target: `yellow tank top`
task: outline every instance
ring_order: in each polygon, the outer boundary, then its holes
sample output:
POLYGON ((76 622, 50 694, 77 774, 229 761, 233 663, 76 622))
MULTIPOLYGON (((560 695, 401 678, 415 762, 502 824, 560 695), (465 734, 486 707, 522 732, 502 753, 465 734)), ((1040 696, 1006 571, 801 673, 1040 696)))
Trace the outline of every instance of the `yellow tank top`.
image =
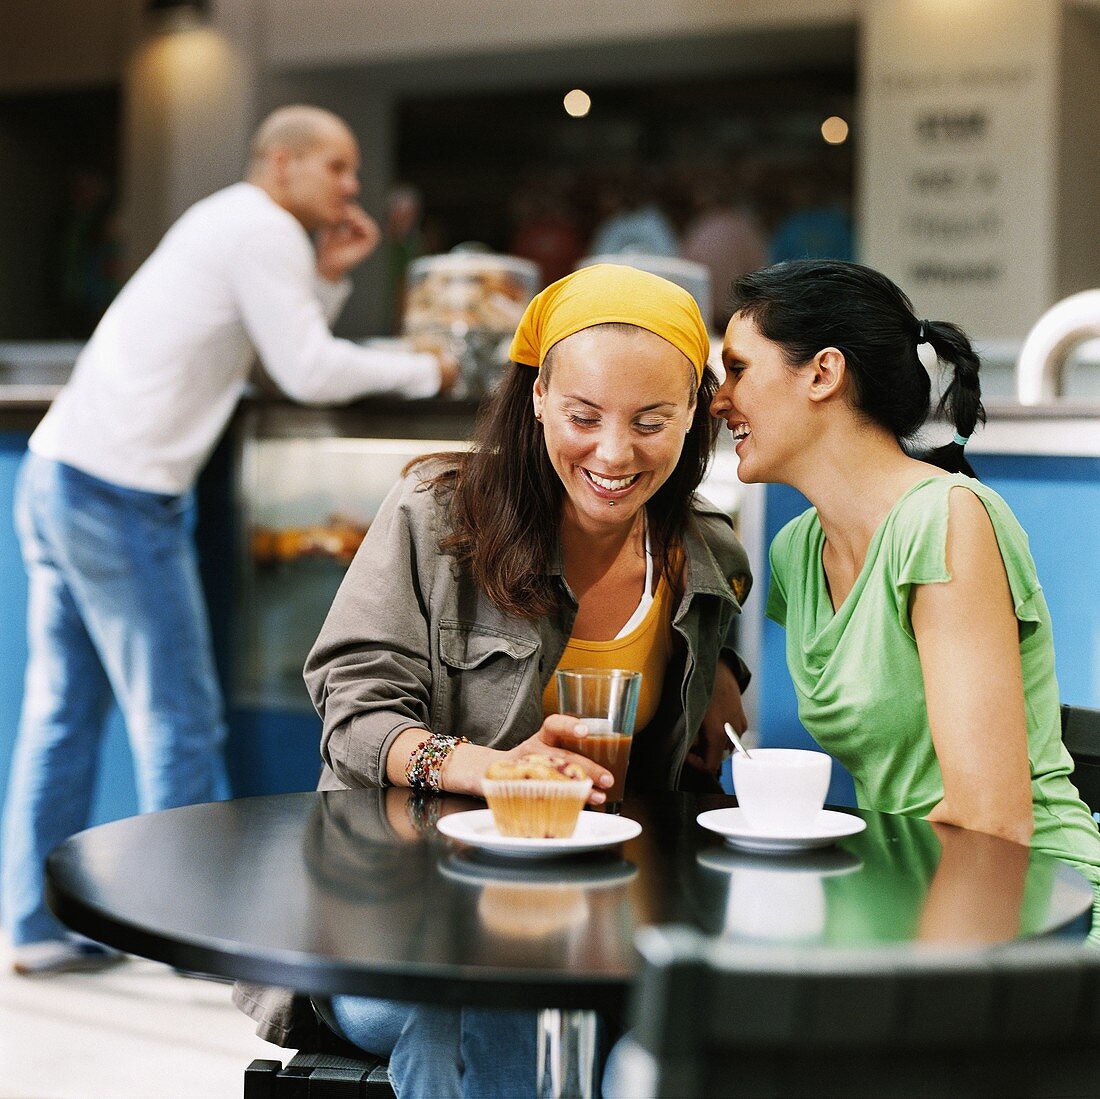
MULTIPOLYGON (((662 692, 664 679, 671 651, 672 592, 662 571, 652 603, 641 623, 626 636, 606 641, 595 641, 570 638, 557 668, 564 670, 583 667, 618 668, 641 671, 642 677, 635 727, 636 732, 645 727, 655 716, 662 692)), ((544 716, 558 712, 556 678, 552 675, 543 695, 544 716)))

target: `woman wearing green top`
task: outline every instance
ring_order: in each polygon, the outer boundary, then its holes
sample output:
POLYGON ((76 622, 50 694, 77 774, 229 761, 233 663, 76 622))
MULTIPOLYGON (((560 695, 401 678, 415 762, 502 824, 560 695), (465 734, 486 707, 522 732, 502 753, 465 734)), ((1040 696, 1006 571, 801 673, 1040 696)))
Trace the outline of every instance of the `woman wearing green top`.
POLYGON ((813 506, 779 532, 771 548, 772 581, 766 613, 787 629, 787 657, 804 725, 854 776, 859 806, 949 823, 1027 843, 1076 865, 1100 887, 1100 833, 1071 781, 1072 762, 1062 743, 1050 617, 1024 532, 1002 498, 973 478, 962 448, 984 414, 980 399, 979 361, 964 333, 953 324, 918 320, 906 295, 887 278, 864 266, 834 261, 800 261, 777 265, 738 279, 722 355, 728 374, 711 407, 735 435, 742 482, 785 482, 803 493, 813 506), (919 458, 904 446, 930 414, 930 377, 917 354, 923 342, 954 372, 939 404, 956 431, 952 442, 919 458))

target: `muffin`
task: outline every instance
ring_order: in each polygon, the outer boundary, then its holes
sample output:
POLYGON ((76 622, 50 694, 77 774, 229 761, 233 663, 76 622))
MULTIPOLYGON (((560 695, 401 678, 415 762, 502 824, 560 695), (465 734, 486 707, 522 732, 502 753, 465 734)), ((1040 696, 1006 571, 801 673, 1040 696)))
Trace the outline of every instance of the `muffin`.
POLYGON ((485 797, 499 831, 503 836, 529 838, 567 838, 573 834, 579 814, 591 790, 592 782, 579 766, 559 757, 531 753, 514 760, 498 760, 489 767, 483 785, 485 797))

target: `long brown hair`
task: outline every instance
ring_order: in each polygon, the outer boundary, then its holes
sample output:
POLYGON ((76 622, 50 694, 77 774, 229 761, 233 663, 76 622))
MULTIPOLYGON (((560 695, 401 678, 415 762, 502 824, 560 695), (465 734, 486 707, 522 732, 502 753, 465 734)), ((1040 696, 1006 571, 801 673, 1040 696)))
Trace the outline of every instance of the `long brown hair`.
MULTIPOLYGON (((533 368, 512 362, 494 392, 484 401, 476 420, 471 451, 447 455, 451 467, 429 480, 435 487, 454 486, 448 515, 452 531, 441 542, 440 549, 454 555, 502 612, 524 618, 535 618, 551 612, 560 602, 550 571, 557 541, 564 487, 549 458, 539 422, 534 417, 532 403, 533 368)), ((707 471, 720 425, 708 413, 719 382, 708 367, 697 390, 694 416, 677 467, 647 504, 651 547, 671 583, 678 586, 670 551, 680 543, 689 520, 692 495, 707 471)))

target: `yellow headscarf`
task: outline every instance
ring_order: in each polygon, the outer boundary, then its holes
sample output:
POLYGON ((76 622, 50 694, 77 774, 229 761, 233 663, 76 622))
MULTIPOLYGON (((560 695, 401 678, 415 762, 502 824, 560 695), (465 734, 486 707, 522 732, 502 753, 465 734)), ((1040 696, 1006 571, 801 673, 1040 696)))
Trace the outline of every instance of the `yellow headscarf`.
POLYGON ((683 352, 690 361, 700 382, 710 349, 709 337, 696 301, 688 291, 661 277, 632 267, 613 264, 597 264, 575 271, 547 287, 530 302, 520 322, 510 350, 510 360, 537 368, 542 365, 548 351, 559 341, 581 330, 605 323, 628 323, 655 333, 683 352))

